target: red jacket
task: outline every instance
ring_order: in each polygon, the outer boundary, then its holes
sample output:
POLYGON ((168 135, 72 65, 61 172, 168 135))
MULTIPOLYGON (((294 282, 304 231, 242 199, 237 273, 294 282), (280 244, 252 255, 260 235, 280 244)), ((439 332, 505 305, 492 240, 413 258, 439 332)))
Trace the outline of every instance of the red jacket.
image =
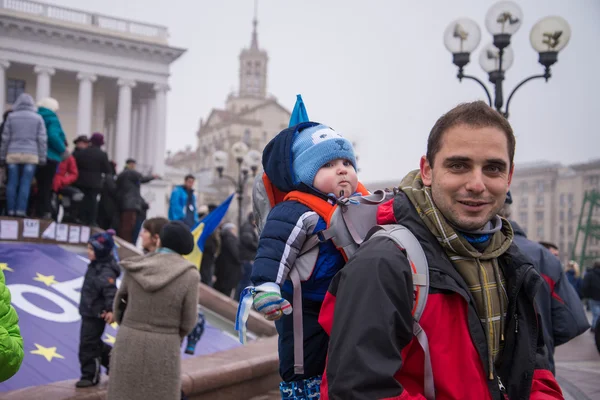
POLYGON ((73 184, 77 179, 79 175, 77 165, 74 157, 71 155, 66 159, 59 164, 58 168, 53 180, 53 191, 58 193, 61 189, 65 187, 73 184))
MULTIPOLYGON (((542 333, 532 299, 543 281, 525 256, 513 245, 498 260, 506 278, 509 300, 504 349, 490 377, 485 333, 466 285, 435 238, 425 226, 403 193, 379 207, 378 223, 400 223, 410 229, 420 242, 428 261, 430 285, 425 310, 419 322, 428 338, 436 395, 436 400, 465 399, 512 399, 550 400, 563 398, 561 390, 550 371, 542 333)), ((330 337, 328 360, 321 387, 321 399, 366 400, 380 399, 411 400, 424 400, 424 358, 422 349, 412 332, 412 318, 413 288, 411 271, 405 255, 392 241, 379 237, 366 241, 333 280, 322 307, 319 321, 330 337)))

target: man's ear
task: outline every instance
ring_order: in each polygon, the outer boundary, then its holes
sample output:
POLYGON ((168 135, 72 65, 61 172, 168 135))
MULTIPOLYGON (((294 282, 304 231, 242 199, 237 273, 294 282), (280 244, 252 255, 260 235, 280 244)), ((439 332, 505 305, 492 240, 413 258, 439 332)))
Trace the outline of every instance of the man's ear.
POLYGON ((432 168, 426 156, 425 155, 421 157, 420 162, 420 171, 422 180, 424 185, 427 186, 431 186, 432 180, 432 168))
POLYGON ((508 179, 508 187, 510 188, 514 171, 514 168, 515 166, 513 162, 510 168, 508 179))

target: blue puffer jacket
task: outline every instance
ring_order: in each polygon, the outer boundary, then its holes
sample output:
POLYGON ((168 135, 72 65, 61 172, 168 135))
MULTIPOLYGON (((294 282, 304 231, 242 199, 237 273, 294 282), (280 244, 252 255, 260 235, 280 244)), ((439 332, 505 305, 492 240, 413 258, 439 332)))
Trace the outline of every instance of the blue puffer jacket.
POLYGON ((174 188, 171 194, 169 204, 168 219, 173 221, 174 220, 184 221, 192 229, 199 221, 196 209, 197 200, 193 190, 191 191, 192 199, 190 204, 191 208, 188 210, 188 198, 189 196, 188 191, 184 186, 180 185, 174 188))
MULTIPOLYGON (((276 290, 274 283, 288 293, 292 294, 292 285, 288 278, 288 274, 293 265, 298 268, 302 281, 302 297, 315 301, 323 301, 329 285, 333 277, 344 265, 343 257, 330 241, 324 242, 319 245, 317 256, 307 254, 298 259, 299 252, 307 238, 326 228, 326 223, 315 211, 296 201, 287 201, 277 204, 271 211, 262 230, 251 278, 254 287, 271 282, 270 288, 276 290)), ((308 122, 285 130, 276 136, 266 147, 263 153, 263 168, 274 186, 285 193, 296 190, 319 195, 315 190, 301 183, 294 182, 292 167, 292 153, 291 148, 294 137, 301 130, 318 124, 308 122)))

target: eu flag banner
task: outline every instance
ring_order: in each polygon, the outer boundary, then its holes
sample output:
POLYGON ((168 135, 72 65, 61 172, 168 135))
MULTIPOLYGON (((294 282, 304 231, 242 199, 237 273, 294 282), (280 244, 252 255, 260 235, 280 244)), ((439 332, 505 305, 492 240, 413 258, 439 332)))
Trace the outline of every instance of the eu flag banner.
MULTIPOLYGON (((78 248, 71 246, 65 248, 57 245, 10 242, 0 244, 0 268, 6 277, 6 286, 11 294, 11 303, 19 317, 19 325, 24 343, 24 359, 20 369, 11 379, 0 383, 0 393, 32 386, 44 385, 59 381, 80 378, 80 369, 78 351, 81 319, 78 308, 80 299, 80 292, 89 261, 85 247, 78 248)), ((236 339, 213 325, 208 320, 203 336, 198 343, 195 356, 209 354, 239 346, 236 339)), ((101 339, 112 346, 117 338, 118 324, 107 325, 101 339)), ((192 356, 182 354, 184 359, 192 356)))
POLYGON ((296 102, 290 118, 289 127, 294 126, 302 122, 308 122, 309 118, 303 101, 302 96, 298 93, 296 102))
POLYGON ((195 243, 194 250, 189 254, 184 257, 199 268, 201 263, 205 243, 207 239, 215 230, 219 225, 227 212, 234 195, 233 192, 230 196, 211 212, 204 217, 192 231, 195 243))

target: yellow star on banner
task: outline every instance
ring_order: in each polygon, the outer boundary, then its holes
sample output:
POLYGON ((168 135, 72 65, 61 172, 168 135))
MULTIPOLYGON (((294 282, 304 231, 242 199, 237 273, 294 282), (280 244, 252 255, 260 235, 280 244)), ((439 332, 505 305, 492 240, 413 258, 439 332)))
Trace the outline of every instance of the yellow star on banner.
POLYGON ((117 322, 114 322, 110 324, 111 327, 116 330, 118 327, 118 326, 117 322))
POLYGON ((37 347, 37 350, 33 350, 29 352, 32 354, 41 355, 47 359, 47 361, 51 362, 53 358, 65 359, 64 358, 64 357, 56 352, 57 347, 49 347, 47 348, 36 343, 33 344, 37 347))
POLYGON ((37 277, 33 278, 33 280, 41 282, 47 285, 47 286, 51 286, 53 284, 58 283, 60 282, 56 281, 54 275, 46 276, 39 273, 36 273, 37 277))
POLYGON ((7 263, 0 263, 0 269, 1 271, 5 271, 14 272, 14 270, 10 268, 9 268, 7 263))
POLYGON ((116 338, 113 336, 109 334, 105 334, 106 338, 105 337, 104 341, 109 344, 114 344, 116 342, 116 338))

